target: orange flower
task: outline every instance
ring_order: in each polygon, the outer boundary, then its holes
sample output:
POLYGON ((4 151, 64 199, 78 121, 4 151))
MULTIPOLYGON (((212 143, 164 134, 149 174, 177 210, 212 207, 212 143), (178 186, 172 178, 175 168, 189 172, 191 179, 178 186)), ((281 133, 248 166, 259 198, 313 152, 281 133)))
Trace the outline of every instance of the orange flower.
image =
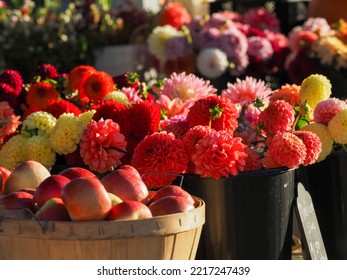
POLYGON ((95 72, 97 71, 94 67, 86 65, 79 65, 72 69, 69 74, 69 88, 73 91, 77 90, 79 89, 79 85, 83 83, 81 82, 87 78, 90 74, 95 72))
POLYGON ((97 71, 87 76, 83 83, 79 89, 79 93, 78 94, 80 98, 82 98, 86 96, 91 102, 95 102, 97 103, 102 101, 104 97, 115 89, 115 85, 113 81, 112 76, 105 72, 101 71, 97 71))
POLYGON ((42 81, 37 83, 33 83, 30 87, 27 93, 26 100, 30 108, 31 107, 36 107, 40 109, 42 109, 46 106, 51 102, 56 100, 59 98, 59 94, 52 84, 49 83, 44 81, 42 81))
POLYGON ((300 103, 299 90, 300 92, 300 86, 295 84, 285 84, 279 89, 273 91, 271 96, 270 99, 270 103, 271 103, 279 99, 282 100, 286 101, 292 105, 293 106, 300 103))
POLYGON ((21 116, 16 116, 13 111, 13 108, 10 107, 7 101, 4 101, 0 102, 0 140, 2 141, 3 138, 12 134, 15 133, 18 127, 21 123, 19 120, 21 116))

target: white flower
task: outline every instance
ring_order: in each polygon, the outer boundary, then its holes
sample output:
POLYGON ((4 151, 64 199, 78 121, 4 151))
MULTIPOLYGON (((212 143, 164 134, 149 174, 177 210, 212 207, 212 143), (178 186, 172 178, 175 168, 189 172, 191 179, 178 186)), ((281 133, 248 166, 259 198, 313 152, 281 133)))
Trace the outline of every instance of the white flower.
POLYGON ((167 60, 166 47, 166 41, 171 38, 174 37, 179 36, 183 36, 183 33, 177 30, 173 27, 170 25, 165 25, 163 26, 158 26, 154 28, 152 32, 148 37, 147 41, 149 52, 157 58, 160 62, 162 65, 167 60))
POLYGON ((226 70, 228 67, 229 63, 227 57, 227 55, 221 50, 217 48, 208 48, 204 49, 198 54, 197 59, 197 68, 200 73, 205 77, 211 79, 220 77, 226 70))

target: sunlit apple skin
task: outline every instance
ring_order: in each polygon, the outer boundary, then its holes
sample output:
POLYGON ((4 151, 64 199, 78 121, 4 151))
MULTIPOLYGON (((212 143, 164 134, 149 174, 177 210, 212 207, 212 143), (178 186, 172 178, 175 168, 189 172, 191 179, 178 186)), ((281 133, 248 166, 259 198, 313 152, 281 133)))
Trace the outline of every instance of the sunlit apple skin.
POLYGON ((61 198, 61 195, 63 187, 70 181, 70 179, 62 175, 55 174, 48 177, 43 181, 41 183, 36 189, 35 194, 34 192, 33 203, 39 208, 40 208, 44 205, 46 201, 52 198, 61 198))
POLYGON ((194 200, 190 193, 187 192, 187 191, 176 185, 169 185, 161 188, 152 195, 148 203, 149 204, 153 203, 154 201, 166 196, 179 196, 187 198, 192 204, 194 204, 194 200))
POLYGON ((104 176, 101 180, 107 191, 116 195, 124 201, 138 201, 146 203, 148 199, 149 194, 148 189, 138 172, 135 168, 129 165, 127 165, 119 168, 104 176))
POLYGON ((29 192, 25 191, 17 191, 9 194, 1 195, 0 198, 0 216, 3 216, 7 218, 20 219, 26 219, 30 218, 34 215, 35 209, 33 206, 33 194, 29 192))
POLYGON ((109 193, 108 191, 108 195, 110 196, 112 204, 112 206, 116 205, 122 202, 123 202, 119 197, 112 193, 109 193))
POLYGON ((8 194, 16 191, 23 188, 29 188, 36 189, 41 182, 45 179, 51 175, 46 167, 40 163, 32 160, 28 160, 30 161, 25 161, 18 164, 11 172, 5 184, 5 193, 8 194))
POLYGON ((62 199, 66 208, 69 213, 71 220, 76 221, 90 221, 92 220, 97 221, 105 219, 112 206, 112 202, 110 197, 108 193, 103 185, 98 178, 88 177, 84 178, 77 178, 72 180, 66 184, 62 191, 62 199))
POLYGON ((96 174, 95 174, 89 170, 86 169, 82 167, 70 167, 66 169, 65 169, 58 173, 58 174, 66 177, 70 179, 71 180, 77 178, 88 177, 97 178, 96 174))
POLYGON ((146 205, 141 202, 137 201, 124 201, 112 207, 109 213, 106 218, 106 220, 110 221, 115 220, 134 220, 150 218, 152 217, 152 214, 150 210, 146 205))
POLYGON ((61 198, 52 198, 47 200, 43 206, 35 213, 35 219, 40 220, 62 221, 69 221, 71 220, 68 212, 61 198))
POLYGON ((0 195, 5 194, 5 184, 11 172, 10 170, 5 167, 1 166, 0 167, 0 195))
POLYGON ((166 196, 156 200, 148 206, 152 213, 153 217, 171 214, 188 212, 189 211, 195 209, 194 204, 192 204, 190 200, 185 197, 177 196, 166 196))

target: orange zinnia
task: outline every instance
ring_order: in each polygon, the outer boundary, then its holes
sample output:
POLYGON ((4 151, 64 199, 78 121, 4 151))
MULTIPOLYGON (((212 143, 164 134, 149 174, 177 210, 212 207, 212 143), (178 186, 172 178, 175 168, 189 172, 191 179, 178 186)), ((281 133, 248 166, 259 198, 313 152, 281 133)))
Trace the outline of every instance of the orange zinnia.
POLYGON ((78 90, 80 85, 90 74, 95 72, 97 71, 94 67, 86 65, 79 65, 72 69, 69 74, 69 88, 73 91, 78 90))
POLYGON ((101 71, 97 71, 88 76, 81 86, 81 87, 78 94, 80 98, 82 98, 86 96, 91 102, 95 102, 96 103, 102 101, 104 97, 115 89, 115 85, 113 81, 112 76, 105 72, 101 71))
POLYGON ((46 106, 52 101, 56 100, 60 97, 58 92, 53 85, 47 82, 43 81, 40 82, 36 83, 35 83, 31 85, 27 93, 26 100, 30 108, 31 107, 37 107, 38 109, 42 109, 46 106))

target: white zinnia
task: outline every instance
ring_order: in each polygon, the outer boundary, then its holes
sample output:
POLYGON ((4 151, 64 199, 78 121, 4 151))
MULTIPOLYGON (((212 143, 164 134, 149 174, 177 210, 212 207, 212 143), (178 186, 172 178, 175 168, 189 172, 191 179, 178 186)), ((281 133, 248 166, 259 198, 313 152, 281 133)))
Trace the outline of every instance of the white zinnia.
POLYGON ((217 78, 221 76, 226 70, 227 69, 229 64, 226 53, 221 50, 217 48, 208 48, 204 49, 198 54, 197 59, 197 68, 200 73, 205 77, 211 79, 217 78))
POLYGON ((158 26, 154 28, 152 32, 149 36, 147 40, 148 49, 150 53, 156 57, 162 65, 167 60, 166 47, 166 41, 171 38, 173 37, 182 36, 182 33, 180 32, 170 25, 166 25, 162 26, 158 26))

